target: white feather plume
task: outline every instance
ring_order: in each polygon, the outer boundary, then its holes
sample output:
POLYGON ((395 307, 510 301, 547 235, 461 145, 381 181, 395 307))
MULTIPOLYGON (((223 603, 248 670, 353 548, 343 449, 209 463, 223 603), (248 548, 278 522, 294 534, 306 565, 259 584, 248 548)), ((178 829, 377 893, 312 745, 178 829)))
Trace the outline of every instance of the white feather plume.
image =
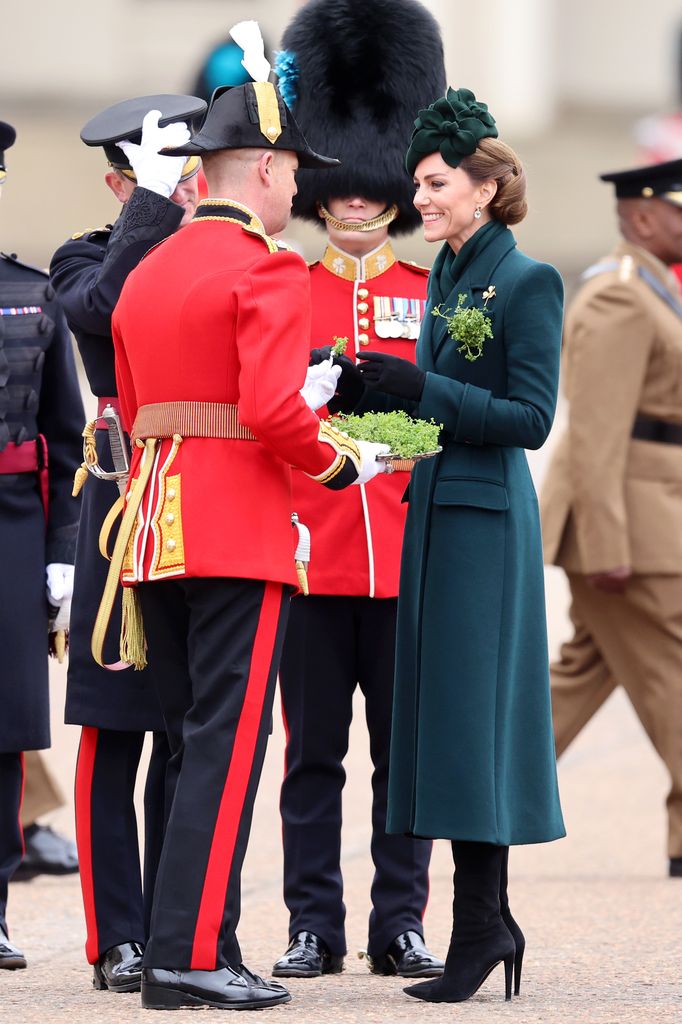
POLYGON ((264 54, 264 43, 258 22, 250 20, 237 23, 230 30, 230 34, 235 42, 244 50, 244 56, 241 62, 245 69, 254 81, 261 82, 267 81, 270 75, 271 67, 264 54))

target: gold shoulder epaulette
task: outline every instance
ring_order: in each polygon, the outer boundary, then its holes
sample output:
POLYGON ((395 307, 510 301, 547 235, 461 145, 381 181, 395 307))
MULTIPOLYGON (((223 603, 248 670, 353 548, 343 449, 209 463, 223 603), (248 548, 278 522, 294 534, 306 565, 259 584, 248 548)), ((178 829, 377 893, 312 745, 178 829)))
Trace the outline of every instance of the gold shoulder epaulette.
POLYGON ((633 258, 630 254, 625 254, 621 259, 618 273, 620 282, 626 282, 630 280, 635 270, 635 262, 633 258))
POLYGON ((262 230, 255 226, 247 224, 243 224, 242 227, 244 231, 263 240, 267 246, 270 253, 278 252, 280 249, 278 242, 269 236, 262 230))
POLYGON ((417 264, 415 261, 402 259, 398 258, 398 262, 400 265, 412 270, 424 276, 428 276, 430 272, 430 268, 417 264))

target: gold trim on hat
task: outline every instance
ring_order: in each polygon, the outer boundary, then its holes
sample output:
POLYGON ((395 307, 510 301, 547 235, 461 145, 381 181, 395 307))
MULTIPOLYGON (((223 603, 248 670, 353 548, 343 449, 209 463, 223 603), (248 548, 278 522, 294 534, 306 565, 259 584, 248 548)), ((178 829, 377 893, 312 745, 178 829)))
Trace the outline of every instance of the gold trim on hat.
POLYGON ((372 219, 362 222, 345 222, 334 217, 326 208, 322 203, 317 203, 318 210, 325 221, 336 230, 347 232, 361 232, 363 233, 382 228, 393 222, 397 217, 399 212, 397 204, 393 204, 383 213, 372 219))
POLYGON ((660 198, 664 199, 673 204, 677 206, 682 207, 682 191, 670 191, 660 195, 660 198))
MULTIPOLYGON (((197 174, 201 165, 201 159, 197 156, 190 156, 183 166, 179 181, 185 181, 197 174)), ((119 167, 109 161, 109 165, 122 174, 129 180, 136 183, 137 181, 134 171, 130 168, 119 167)))
POLYGON ((279 105, 276 92, 273 84, 269 82, 252 82, 258 108, 260 131, 269 143, 274 144, 282 133, 279 105))

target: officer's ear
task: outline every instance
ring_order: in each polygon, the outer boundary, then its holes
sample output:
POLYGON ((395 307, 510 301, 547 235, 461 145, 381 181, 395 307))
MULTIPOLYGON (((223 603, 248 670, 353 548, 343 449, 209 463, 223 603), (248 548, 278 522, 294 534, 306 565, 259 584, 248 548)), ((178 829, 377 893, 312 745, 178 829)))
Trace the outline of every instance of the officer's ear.
POLYGON ((107 185, 121 203, 125 204, 130 197, 135 185, 118 172, 114 170, 111 170, 105 174, 104 179, 107 185))
POLYGON ((271 150, 263 153, 258 162, 259 177, 263 185, 268 188, 272 186, 274 182, 274 154, 271 150))

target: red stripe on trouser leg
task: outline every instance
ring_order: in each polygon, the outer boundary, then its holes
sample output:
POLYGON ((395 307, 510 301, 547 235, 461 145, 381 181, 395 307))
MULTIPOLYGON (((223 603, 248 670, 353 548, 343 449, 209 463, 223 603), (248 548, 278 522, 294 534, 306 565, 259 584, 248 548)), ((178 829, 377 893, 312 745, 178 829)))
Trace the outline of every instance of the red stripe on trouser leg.
POLYGON ((223 916, 237 835, 252 768, 272 662, 282 602, 282 584, 267 581, 255 636, 249 673, 242 710, 237 728, 229 767, 216 819, 194 936, 191 969, 214 969, 216 961, 218 938, 223 922, 223 916))
POLYGON ((86 924, 86 940, 85 951, 88 963, 95 963, 99 956, 98 930, 95 903, 92 850, 92 792, 94 769, 99 732, 97 728, 84 726, 82 730, 76 769, 75 793, 76 833, 82 894, 86 924))
POLYGON ((22 848, 22 859, 25 853, 25 843, 23 827, 21 815, 24 796, 26 774, 25 776, 25 757, 23 751, 19 755, 21 775, 21 783, 18 812, 18 825, 21 838, 22 848))

